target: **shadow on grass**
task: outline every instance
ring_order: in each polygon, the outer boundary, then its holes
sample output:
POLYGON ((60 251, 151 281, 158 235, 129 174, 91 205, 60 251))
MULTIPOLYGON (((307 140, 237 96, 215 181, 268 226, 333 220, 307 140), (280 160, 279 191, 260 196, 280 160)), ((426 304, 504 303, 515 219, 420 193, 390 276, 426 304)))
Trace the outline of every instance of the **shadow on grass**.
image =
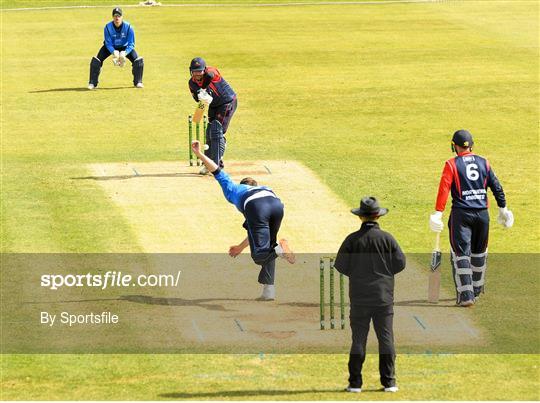
POLYGON ((456 306, 455 302, 455 298, 448 298, 446 299, 440 299, 438 304, 430 303, 423 299, 417 300, 397 301, 393 304, 396 306, 409 306, 430 307, 434 307, 441 308, 439 307, 451 308, 455 308, 456 306))
POLYGON ((156 177, 154 178, 183 177, 201 177, 202 175, 195 173, 165 173, 163 174, 143 174, 125 175, 103 176, 97 176, 75 177, 71 177, 70 180, 93 180, 97 181, 120 180, 126 180, 135 178, 156 177))
MULTIPOLYGON (((118 298, 106 298, 54 301, 60 303, 84 303, 91 302, 114 301, 125 301, 142 304, 153 305, 176 306, 195 306, 214 311, 234 311, 225 307, 221 302, 254 302, 256 299, 240 298, 216 298, 194 299, 155 297, 144 295, 125 295, 118 298)), ((316 303, 304 303, 290 302, 288 303, 279 303, 280 306, 286 306, 310 308, 316 308, 320 306, 316 303)), ((26 301, 25 304, 40 304, 44 301, 26 301)), ((258 301, 263 304, 268 303, 274 303, 271 301, 258 301)))
MULTIPOLYGON (((215 399, 232 397, 233 398, 269 396, 291 395, 314 394, 326 394, 343 393, 343 396, 352 396, 356 394, 352 393, 345 393, 345 389, 307 389, 305 390, 244 390, 228 391, 206 392, 195 393, 185 392, 174 392, 161 394, 157 395, 162 398, 183 399, 194 399, 215 398, 215 399)), ((362 393, 378 392, 382 392, 382 389, 362 389, 362 393)))
POLYGON ((122 87, 99 87, 98 89, 94 90, 90 90, 85 87, 58 88, 47 89, 39 90, 29 91, 29 93, 38 93, 61 92, 89 92, 99 90, 99 91, 106 90, 112 90, 131 89, 135 89, 135 87, 133 86, 126 86, 122 87))
MULTIPOLYGON (((235 311, 226 308, 223 304, 215 303, 218 301, 254 301, 250 299, 210 299, 193 299, 193 300, 178 298, 170 298, 156 297, 141 295, 125 295, 118 298, 100 298, 92 299, 70 300, 55 301, 59 303, 85 303, 92 302, 115 301, 125 301, 142 304, 153 305, 176 306, 195 306, 212 311, 235 311)), ((27 301, 26 304, 40 304, 44 301, 27 301)))
MULTIPOLYGON (((190 300, 179 298, 167 298, 138 295, 129 295, 123 296, 120 299, 138 303, 154 305, 181 306, 197 306, 212 310, 226 311, 228 310, 225 306, 215 303, 220 301, 227 302, 252 302, 256 299, 238 298, 211 298, 190 300)), ((289 303, 279 303, 276 305, 285 306, 301 307, 308 308, 312 307, 315 308, 320 306, 316 303, 303 303, 291 302, 289 303)), ((268 303, 274 303, 271 301, 258 301, 263 304, 268 303)))

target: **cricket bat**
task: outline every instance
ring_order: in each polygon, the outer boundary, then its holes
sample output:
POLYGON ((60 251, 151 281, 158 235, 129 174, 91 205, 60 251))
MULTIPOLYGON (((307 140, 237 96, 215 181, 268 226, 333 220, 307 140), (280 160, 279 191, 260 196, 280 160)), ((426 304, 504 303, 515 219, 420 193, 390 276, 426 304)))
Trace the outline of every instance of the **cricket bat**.
POLYGON ((440 231, 436 235, 435 246, 431 258, 431 263, 429 276, 428 289, 428 303, 438 303, 439 299, 440 285, 441 277, 441 273, 440 268, 442 256, 440 249, 440 231))
POLYGON ((204 114, 206 106, 206 104, 202 102, 199 102, 197 106, 193 115, 193 122, 197 123, 196 124, 200 123, 201 120, 204 114))

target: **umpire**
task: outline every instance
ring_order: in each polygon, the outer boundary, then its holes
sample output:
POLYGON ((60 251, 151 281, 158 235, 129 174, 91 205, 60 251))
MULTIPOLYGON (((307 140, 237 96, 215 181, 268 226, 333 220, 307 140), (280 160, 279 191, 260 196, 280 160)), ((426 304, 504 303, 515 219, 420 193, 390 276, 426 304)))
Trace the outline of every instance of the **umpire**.
POLYGON ((364 197, 360 203, 360 207, 350 211, 359 217, 362 222, 361 229, 347 236, 341 246, 335 261, 335 267, 341 273, 349 277, 350 319, 352 334, 352 343, 348 365, 349 373, 349 385, 346 390, 350 392, 361 392, 362 384, 362 368, 366 355, 366 344, 371 320, 372 320, 379 344, 379 364, 380 380, 385 392, 397 392, 395 373, 395 355, 393 327, 394 276, 405 268, 406 259, 397 242, 391 234, 381 230, 376 220, 388 213, 388 209, 380 207, 376 197, 364 197))

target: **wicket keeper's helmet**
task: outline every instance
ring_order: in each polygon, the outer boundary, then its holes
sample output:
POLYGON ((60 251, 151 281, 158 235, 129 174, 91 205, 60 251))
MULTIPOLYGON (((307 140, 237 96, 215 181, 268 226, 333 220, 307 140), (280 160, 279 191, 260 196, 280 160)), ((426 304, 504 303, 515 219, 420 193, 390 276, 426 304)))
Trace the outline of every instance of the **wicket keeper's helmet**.
POLYGON ((193 59, 192 60, 190 64, 190 72, 197 71, 204 71, 206 68, 206 63, 202 58, 198 57, 197 57, 193 59))
POLYGON ((470 132, 466 130, 458 130, 453 134, 452 141, 452 149, 454 152, 454 146, 457 145, 461 147, 468 148, 472 147, 474 143, 472 136, 470 132))

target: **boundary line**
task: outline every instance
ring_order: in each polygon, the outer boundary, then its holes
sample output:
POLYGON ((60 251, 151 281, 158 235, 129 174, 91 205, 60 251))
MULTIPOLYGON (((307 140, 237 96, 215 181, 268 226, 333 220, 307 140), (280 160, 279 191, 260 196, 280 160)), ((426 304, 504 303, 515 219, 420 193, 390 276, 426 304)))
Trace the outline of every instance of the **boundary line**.
MULTIPOLYGON (((424 4, 450 2, 460 0, 385 0, 379 1, 367 0, 365 1, 343 1, 299 2, 277 3, 249 3, 245 4, 237 3, 221 4, 217 3, 211 4, 189 4, 185 3, 173 4, 163 4, 159 6, 120 5, 121 8, 151 8, 158 7, 213 8, 231 8, 235 7, 242 8, 271 7, 286 7, 309 6, 323 6, 336 5, 340 6, 355 5, 378 5, 401 4, 424 4)), ((113 6, 107 5, 76 5, 72 6, 58 6, 11 8, 1 9, 2 12, 7 11, 38 11, 55 10, 86 9, 110 8, 113 6)))

